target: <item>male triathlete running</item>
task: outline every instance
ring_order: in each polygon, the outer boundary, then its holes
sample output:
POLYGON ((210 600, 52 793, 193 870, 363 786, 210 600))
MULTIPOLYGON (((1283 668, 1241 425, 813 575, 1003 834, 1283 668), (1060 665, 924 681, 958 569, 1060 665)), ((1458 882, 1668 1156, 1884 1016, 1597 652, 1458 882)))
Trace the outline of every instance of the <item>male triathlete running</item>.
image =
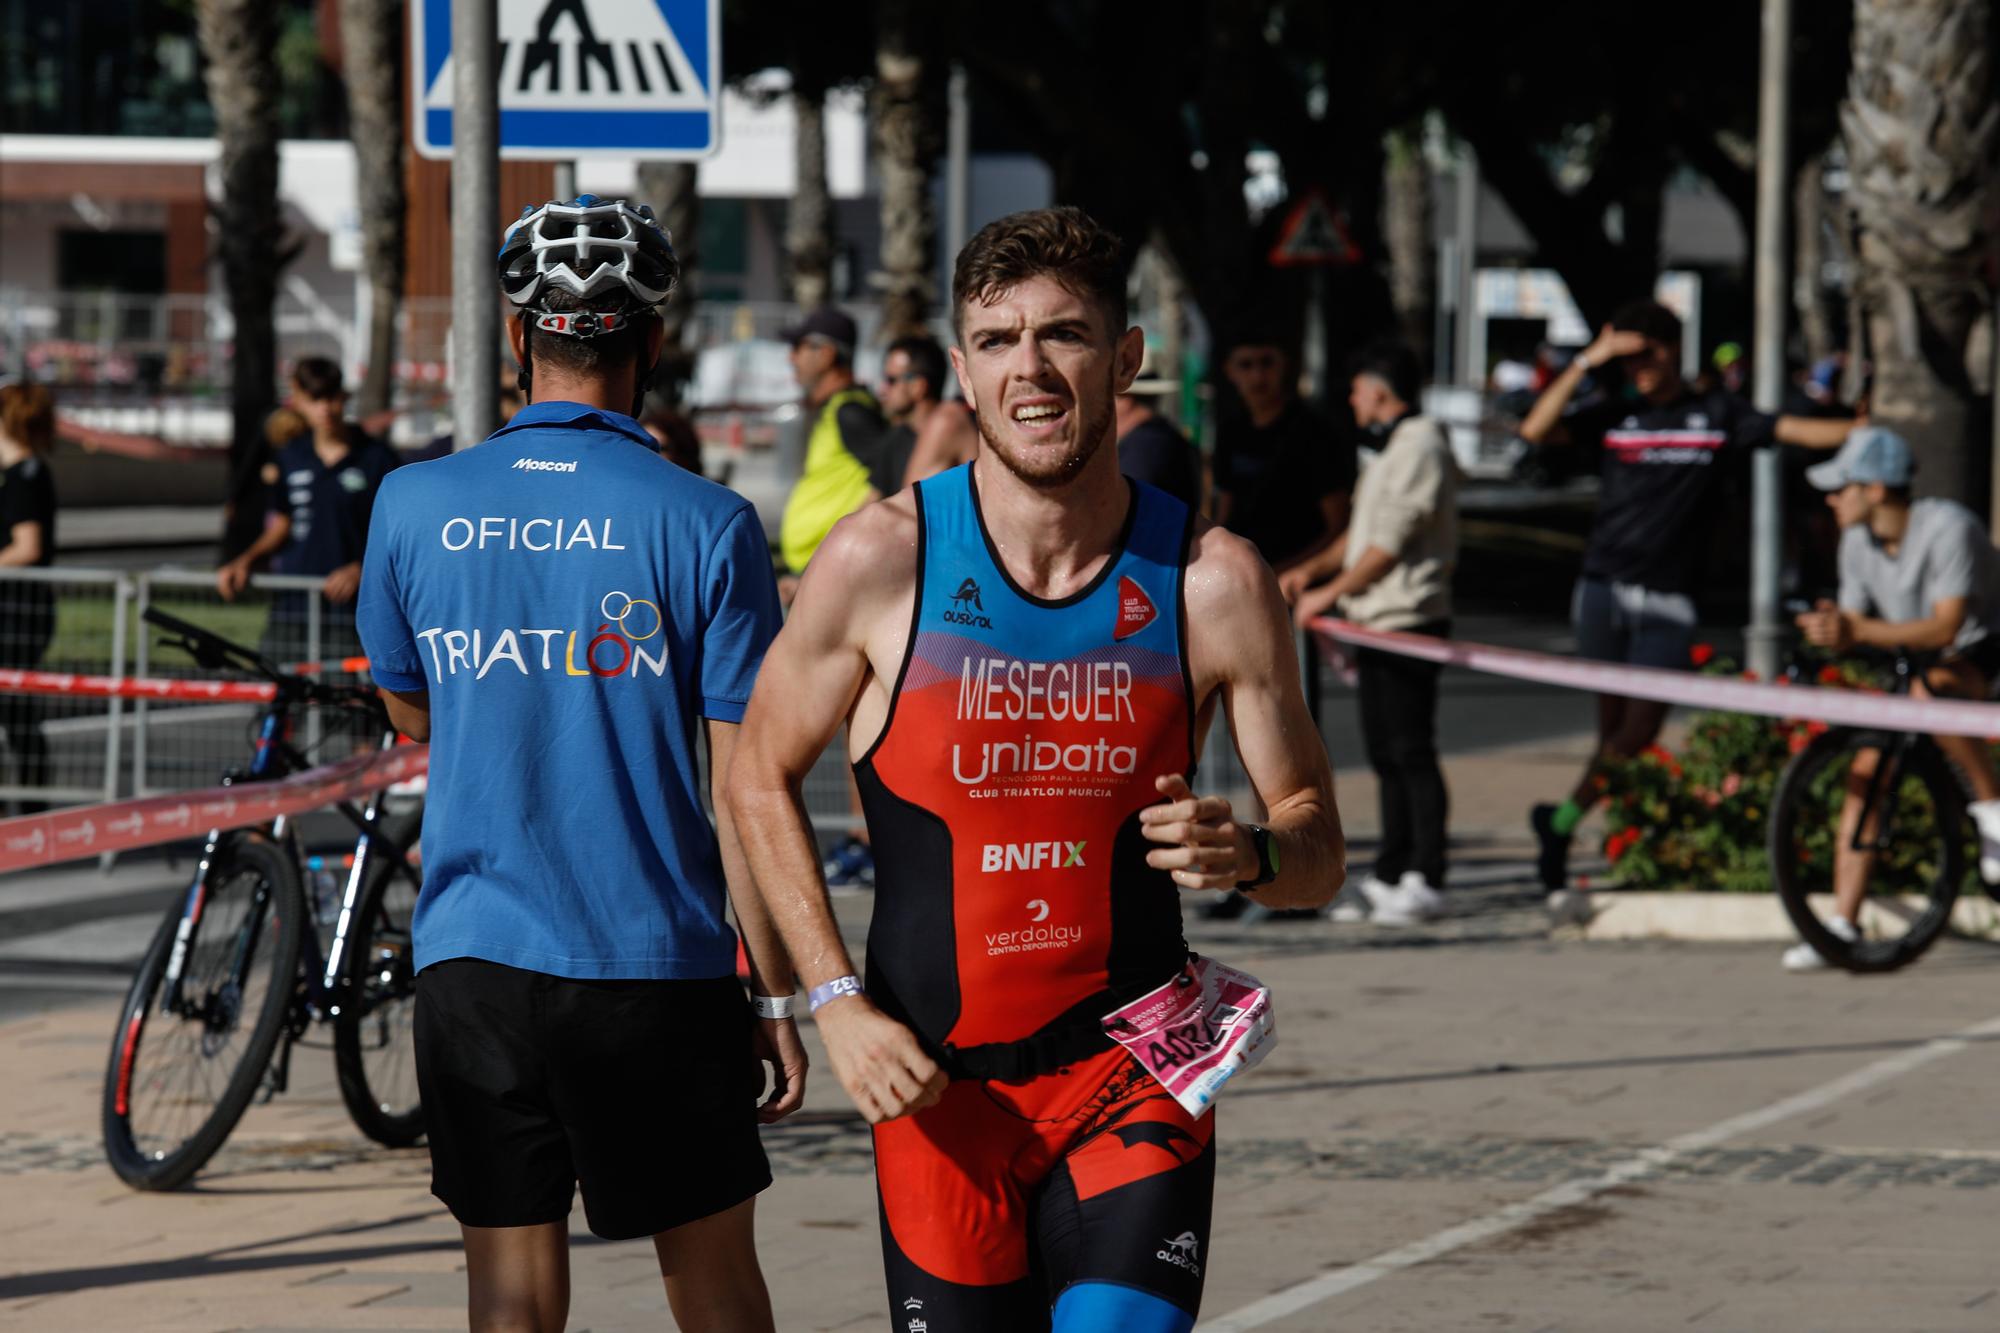
MULTIPOLYGON (((1947 498, 1911 499, 1913 458, 1907 441, 1888 429, 1870 426, 1856 430, 1833 459, 1807 469, 1807 478, 1826 495, 1840 525, 1838 602, 1823 601, 1797 619, 1809 641, 1837 652, 1856 646, 1942 653, 1940 660, 1911 683, 1912 696, 1985 699, 2000 680, 2000 556, 1974 512, 1947 498)), ((1859 938, 1859 916, 1873 865, 1873 853, 1856 849, 1855 834, 1880 752, 1864 751, 1855 761, 1843 800, 1834 868, 1835 915, 1827 921, 1830 932, 1848 939, 1859 938)), ((1941 735, 1935 741, 1970 783, 1974 798, 1967 807, 1981 838, 1980 870, 1986 883, 2000 882, 2000 781, 1987 743, 1977 738, 1941 735)), ((1788 949, 1781 960, 1789 971, 1813 971, 1827 965, 1809 942, 1788 949)))
POLYGON ((569 1303, 566 1221, 579 1185, 590 1230, 609 1239, 651 1237, 678 1327, 728 1333, 773 1328, 754 1248, 753 1200, 772 1180, 757 1129, 797 1107, 805 1062, 788 1011, 792 969, 745 874, 719 783, 716 830, 703 815, 694 743, 705 728, 713 773, 726 769, 754 675, 780 619, 767 545, 751 505, 659 457, 633 413, 663 343, 656 307, 674 287, 680 266, 650 210, 588 195, 526 211, 499 253, 501 283, 518 311, 509 332, 532 402, 479 446, 393 473, 382 493, 363 567, 360 621, 373 672, 399 728, 432 744, 422 886, 413 926, 417 974, 416 1054, 437 1194, 463 1226, 472 1327, 560 1329, 569 1303), (725 882, 748 950, 757 1017, 735 977, 736 942, 722 912, 725 882), (760 1112, 761 1056, 778 1067, 777 1088, 760 1112))
POLYGON ((977 459, 843 520, 820 550, 759 680, 729 783, 751 865, 814 999, 833 1068, 874 1131, 888 1287, 895 1329, 1185 1331, 1193 1325, 1209 1255, 1214 1115, 1192 1116, 1105 1034, 1104 1015, 1177 977, 1187 961, 1177 890, 1240 888, 1276 907, 1324 904, 1341 880, 1343 851, 1328 762, 1301 695, 1285 609, 1269 570, 1246 541, 1191 517, 1181 501, 1121 476, 1112 440, 1115 397, 1139 370, 1142 333, 1126 326, 1125 275, 1116 238, 1074 208, 1021 212, 985 227, 957 258, 952 363, 985 443, 977 459), (878 860, 865 991, 836 930, 799 797, 805 774, 846 720, 878 860), (1234 821, 1228 800, 1191 791, 1197 748, 1222 702, 1251 781, 1270 813, 1267 828, 1234 821))

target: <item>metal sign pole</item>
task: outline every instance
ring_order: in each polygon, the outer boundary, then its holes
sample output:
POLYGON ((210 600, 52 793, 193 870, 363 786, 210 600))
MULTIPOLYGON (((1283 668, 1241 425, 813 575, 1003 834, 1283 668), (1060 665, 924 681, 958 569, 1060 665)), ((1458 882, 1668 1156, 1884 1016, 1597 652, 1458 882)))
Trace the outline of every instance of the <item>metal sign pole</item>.
MULTIPOLYGON (((1759 133, 1754 251, 1753 399, 1758 411, 1776 414, 1782 403, 1785 367, 1784 350, 1788 288, 1785 247, 1789 191, 1788 163, 1791 0, 1763 0, 1759 133)), ((1750 623, 1746 631, 1748 666, 1766 681, 1778 674, 1783 638, 1780 616, 1783 525, 1783 458, 1775 447, 1756 451, 1753 464, 1750 623)))
POLYGON ((498 298, 493 256, 499 245, 498 158, 497 8, 492 0, 451 0, 453 63, 451 200, 452 204, 453 416, 456 449, 468 448, 484 440, 498 425, 499 344, 498 298))

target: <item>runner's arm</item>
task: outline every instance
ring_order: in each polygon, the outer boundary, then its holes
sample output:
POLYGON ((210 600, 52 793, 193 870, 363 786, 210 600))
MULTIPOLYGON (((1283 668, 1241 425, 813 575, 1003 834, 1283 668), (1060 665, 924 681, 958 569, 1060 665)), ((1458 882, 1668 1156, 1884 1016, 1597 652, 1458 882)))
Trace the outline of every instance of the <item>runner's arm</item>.
MULTIPOLYGON (((710 758, 711 792, 725 882, 749 965, 751 993, 758 996, 792 996, 796 988, 793 966, 750 874, 729 800, 727 782, 717 777, 729 773, 741 724, 704 718, 710 758)), ((759 1110, 759 1123, 774 1123, 802 1105, 808 1061, 793 1019, 759 1019, 760 1055, 774 1070, 774 1089, 759 1110)))
MULTIPOLYGON (((890 616, 907 625, 914 588, 915 525, 894 500, 850 515, 834 527, 801 580, 790 617, 765 656, 728 772, 727 793, 750 872, 807 989, 856 972, 840 936, 803 799, 803 779, 837 734, 867 679, 866 628, 890 616)), ((929 1106, 942 1092, 946 1078, 906 1027, 881 1013, 864 994, 826 1004, 816 1019, 837 1077, 870 1124, 929 1106)))
MULTIPOLYGON (((1253 891, 1257 902, 1273 907, 1315 907, 1330 901, 1344 879, 1344 844, 1326 750, 1304 701, 1288 613, 1270 573, 1249 543, 1214 527, 1199 534, 1185 581, 1193 676, 1220 692, 1247 776, 1269 815, 1264 822, 1277 845, 1278 877, 1253 891)), ((1258 875, 1258 859, 1250 833, 1235 819, 1227 798, 1192 794, 1182 775, 1162 775, 1157 783, 1166 801, 1141 813, 1143 835, 1161 845, 1148 854, 1149 865, 1171 871, 1181 887, 1227 890, 1258 875)))

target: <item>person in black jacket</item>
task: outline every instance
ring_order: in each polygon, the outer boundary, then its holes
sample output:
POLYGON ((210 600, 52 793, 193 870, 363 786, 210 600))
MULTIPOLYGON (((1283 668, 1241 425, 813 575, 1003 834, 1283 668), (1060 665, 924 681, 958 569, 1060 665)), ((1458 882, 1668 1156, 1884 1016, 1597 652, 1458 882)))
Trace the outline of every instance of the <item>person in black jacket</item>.
MULTIPOLYGON (((54 445, 54 400, 46 386, 14 383, 0 388, 0 569, 47 567, 53 563, 56 538, 56 494, 47 457, 54 445)), ((52 638, 55 622, 52 585, 41 582, 0 578, 0 667, 27 670, 39 666, 52 638)), ((0 694, 0 723, 16 762, 13 780, 26 787, 47 787, 50 774, 47 741, 42 729, 42 700, 27 694, 0 694)), ((38 803, 21 807, 24 814, 43 807, 38 803)))

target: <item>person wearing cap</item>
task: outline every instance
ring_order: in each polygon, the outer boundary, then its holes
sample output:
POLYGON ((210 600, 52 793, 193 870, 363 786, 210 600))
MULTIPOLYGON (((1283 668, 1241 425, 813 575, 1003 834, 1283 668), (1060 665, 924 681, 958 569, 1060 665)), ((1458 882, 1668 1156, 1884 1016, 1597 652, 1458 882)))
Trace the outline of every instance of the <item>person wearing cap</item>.
POLYGON ((1138 375, 1128 390, 1115 398, 1116 447, 1122 474, 1169 492, 1193 510, 1200 510, 1201 470, 1199 453, 1187 436, 1154 408, 1157 400, 1178 388, 1173 381, 1159 376, 1148 347, 1138 375))
MULTIPOLYGON (((1857 428, 1834 458, 1806 470, 1809 481, 1823 492, 1841 527, 1838 597, 1796 617, 1808 641, 1837 653, 1854 646, 1941 654, 1941 659, 1910 682, 1913 697, 1989 699, 2000 676, 2000 557, 1973 511, 1952 499, 1911 497, 1912 453, 1904 438, 1880 426, 1857 428)), ((1864 750, 1854 762, 1843 804, 1834 870, 1835 914, 1828 928, 1845 938, 1858 937, 1857 920, 1872 869, 1873 853, 1855 849, 1853 836, 1879 753, 1864 750)), ((1975 798, 1967 808, 1981 836, 1980 873, 1988 884, 2000 883, 2000 784, 1988 746, 1978 738, 1938 735, 1937 744, 1967 778, 1975 798)), ((1817 970, 1827 963, 1803 941, 1786 952, 1782 962, 1789 971, 1817 970)))
POLYGON ((811 418, 803 472, 787 500, 780 524, 780 551, 793 578, 801 574, 835 522, 881 495, 871 481, 871 467, 885 446, 886 423, 874 395, 857 383, 853 367, 858 334, 854 319, 833 307, 823 307, 809 312, 798 324, 784 331, 793 371, 811 418))
MULTIPOLYGON (((1850 419, 1767 415, 1723 390, 1700 391, 1681 378, 1681 320, 1656 300, 1625 304, 1543 393, 1518 429, 1530 445, 1602 445, 1599 499, 1571 609, 1580 657, 1662 669, 1691 669, 1700 557, 1709 547, 1728 464, 1749 450, 1777 442, 1818 449, 1837 449, 1855 424, 1850 419), (1611 378, 1614 391, 1575 412, 1566 412, 1587 377, 1611 378)), ((1597 747, 1567 799, 1533 806, 1528 820, 1538 843, 1537 875, 1552 892, 1565 889, 1571 835, 1604 792, 1604 768, 1641 753, 1656 740, 1669 705, 1604 693, 1597 698, 1597 747)))
POLYGON ((724 785, 740 720, 780 617, 767 542, 753 505, 661 457, 635 416, 666 336, 657 309, 677 283, 680 265, 649 208, 587 195, 526 210, 502 245, 498 275, 516 314, 507 329, 530 403, 481 444, 389 475, 383 486, 361 571, 360 627, 377 685, 398 729, 431 746, 421 888, 411 928, 416 973, 415 1056, 436 1194, 463 1228, 471 1327, 561 1329, 568 1306, 568 1222, 579 1191, 588 1228, 605 1240, 650 1239, 679 1329, 769 1333, 774 1323, 754 1244, 755 1197, 772 1182, 758 1130, 798 1107, 807 1062, 790 1014, 794 971, 747 876, 724 785), (732 907, 748 959, 751 996, 736 977, 737 941, 724 907, 732 907), (697 738, 706 740, 715 823, 705 814, 697 738), (767 1062, 776 1086, 761 1106, 767 1062))

